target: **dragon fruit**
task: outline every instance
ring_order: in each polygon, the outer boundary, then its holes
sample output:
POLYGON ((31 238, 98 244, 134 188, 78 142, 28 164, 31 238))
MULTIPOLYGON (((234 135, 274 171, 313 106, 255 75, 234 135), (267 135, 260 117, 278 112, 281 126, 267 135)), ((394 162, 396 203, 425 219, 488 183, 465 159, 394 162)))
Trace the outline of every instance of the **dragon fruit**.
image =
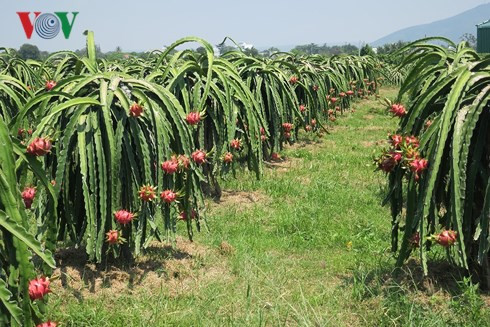
POLYGON ((136 103, 133 103, 131 107, 129 112, 130 116, 135 117, 140 117, 142 115, 143 111, 143 107, 140 105, 136 103))
POLYGON ((177 194, 171 190, 167 189, 169 190, 165 190, 160 193, 160 197, 164 202, 169 204, 177 200, 177 194))
POLYGON ((42 138, 36 137, 27 147, 27 153, 32 155, 39 156, 43 156, 50 152, 51 151, 52 145, 51 141, 47 138, 42 138))
POLYGON ((36 194, 36 189, 33 187, 25 187, 22 193, 21 192, 21 196, 24 202, 26 208, 29 209, 31 208, 32 204, 36 194))
POLYGON ((53 80, 47 80, 45 84, 45 88, 47 91, 51 91, 57 84, 57 82, 53 80))
POLYGON ((156 198, 156 188, 150 185, 143 185, 140 189, 138 193, 140 199, 145 202, 150 202, 154 199, 156 198))
POLYGON ((201 116, 199 112, 189 112, 191 113, 187 114, 185 121, 190 125, 198 125, 201 120, 201 116))
POLYGON ((179 165, 179 164, 175 156, 170 160, 168 160, 162 163, 161 164, 161 169, 167 174, 173 174, 178 171, 179 165))
POLYGON ((206 162, 207 155, 206 152, 205 152, 201 150, 195 150, 191 155, 192 159, 196 164, 200 165, 206 162))
POLYGON ((134 214, 128 211, 124 210, 119 210, 114 213, 114 217, 117 222, 122 225, 125 225, 131 222, 134 218, 134 214))
POLYGON ((40 277, 42 278, 37 278, 33 280, 29 281, 28 290, 30 299, 34 301, 42 298, 47 294, 51 292, 49 287, 50 283, 49 278, 45 277, 40 277))
POLYGON ((233 154, 229 152, 228 152, 224 154, 223 159, 224 163, 230 164, 229 163, 233 162, 233 154))

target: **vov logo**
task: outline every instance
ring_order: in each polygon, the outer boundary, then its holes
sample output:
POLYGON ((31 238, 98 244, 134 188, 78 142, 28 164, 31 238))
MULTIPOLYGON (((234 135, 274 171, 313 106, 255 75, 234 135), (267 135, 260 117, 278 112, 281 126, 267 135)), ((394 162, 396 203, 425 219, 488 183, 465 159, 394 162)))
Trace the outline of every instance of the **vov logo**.
POLYGON ((79 12, 72 12, 73 18, 72 16, 71 23, 68 18, 68 12, 59 12, 49 13, 33 12, 34 16, 34 21, 31 21, 30 12, 17 12, 25 32, 27 39, 31 39, 34 29, 38 36, 44 39, 51 39, 56 37, 62 29, 64 37, 68 39, 70 35, 76 18, 79 12))

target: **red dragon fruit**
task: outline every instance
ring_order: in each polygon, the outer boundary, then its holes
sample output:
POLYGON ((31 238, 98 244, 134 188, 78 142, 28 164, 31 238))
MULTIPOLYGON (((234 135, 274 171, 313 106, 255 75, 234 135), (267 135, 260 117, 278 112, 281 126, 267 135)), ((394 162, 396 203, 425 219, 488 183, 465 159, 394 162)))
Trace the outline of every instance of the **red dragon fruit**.
MULTIPOLYGON (((181 211, 179 215, 179 220, 186 221, 187 219, 187 213, 186 215, 185 211, 181 211)), ((195 209, 192 209, 191 212, 191 220, 195 219, 197 217, 197 213, 195 209)))
POLYGON ((43 156, 50 152, 51 151, 52 145, 51 141, 47 138, 42 138, 36 137, 27 147, 27 153, 32 155, 39 156, 43 156))
POLYGON ((284 130, 284 132, 290 132, 294 127, 294 125, 290 123, 283 123, 282 126, 284 130))
POLYGON ((28 290, 30 299, 34 301, 42 298, 47 294, 51 292, 49 287, 50 283, 49 278, 45 277, 40 277, 42 278, 38 278, 29 281, 28 290))
POLYGON ((23 200, 26 208, 29 209, 32 207, 32 204, 36 194, 36 189, 33 187, 25 187, 22 193, 21 194, 23 200))
POLYGON ((177 194, 171 190, 165 190, 160 193, 160 197, 164 202, 169 204, 177 200, 177 194))
POLYGON ((36 327, 57 327, 57 323, 53 322, 49 320, 48 321, 40 324, 36 325, 36 327))
POLYGON ((404 106, 400 104, 393 104, 390 109, 390 111, 394 116, 398 117, 402 117, 406 115, 406 110, 404 106))
POLYGON ((311 122, 311 126, 316 127, 317 123, 316 119, 312 119, 311 122))
POLYGON ((308 132, 312 131, 312 126, 310 125, 306 125, 305 128, 306 131, 308 132))
POLYGON ((205 152, 201 150, 195 150, 191 155, 193 161, 198 165, 200 165, 206 162, 206 158, 207 156, 206 152, 205 152))
POLYGON ((129 115, 133 117, 140 117, 142 115, 143 111, 143 107, 140 105, 134 102, 130 108, 129 115))
POLYGON ((390 136, 390 141, 389 141, 391 144, 395 149, 399 149, 403 142, 403 138, 402 136, 397 134, 394 134, 390 136))
POLYGON ((306 106, 304 105, 300 105, 299 108, 300 112, 302 113, 306 112, 306 106))
POLYGON ((411 146, 415 148, 418 148, 420 143, 418 138, 414 136, 406 136, 405 138, 405 142, 407 146, 411 146))
POLYGON ((337 102, 337 98, 335 97, 331 97, 330 100, 331 103, 334 104, 337 102))
POLYGON ((199 112, 189 112, 191 113, 187 114, 185 121, 190 125, 198 125, 201 120, 201 116, 199 112))
POLYGON ((443 231, 434 237, 434 238, 436 242, 444 247, 449 247, 455 244, 457 240, 457 232, 452 230, 443 230, 443 231))
POLYGON ((233 154, 229 152, 228 152, 224 154, 223 159, 224 163, 228 164, 233 162, 233 154))
POLYGON ((425 170, 426 170, 428 166, 428 162, 426 159, 420 158, 415 158, 410 164, 410 169, 415 175, 415 180, 418 181, 421 173, 425 170))
POLYGON ((57 84, 57 82, 53 80, 47 80, 45 84, 45 88, 47 91, 51 91, 57 84))
POLYGON ((297 83, 298 82, 298 78, 296 76, 292 76, 289 81, 290 84, 293 85, 297 83))
POLYGON ((241 150, 240 149, 242 146, 241 140, 237 139, 233 139, 230 143, 230 145, 233 149, 237 150, 241 150))
POLYGON ((106 233, 106 241, 111 245, 118 244, 120 241, 119 236, 119 232, 116 230, 108 230, 110 231, 106 233))
POLYGON ((354 91, 350 90, 349 90, 345 93, 349 96, 353 96, 354 95, 354 91))
POLYGON ((420 245, 420 236, 419 232, 415 232, 412 236, 409 241, 409 245, 410 244, 412 248, 418 248, 420 245))
POLYGON ((117 222, 122 225, 125 225, 131 222, 134 218, 134 214, 128 211, 124 210, 119 210, 114 213, 114 217, 117 222))
POLYGON ((271 159, 274 161, 280 161, 281 159, 281 155, 279 153, 273 152, 271 155, 271 159))
POLYGON ((177 159, 179 166, 182 170, 188 170, 190 166, 190 158, 185 155, 179 155, 177 159))
POLYGON ((346 95, 346 93, 344 92, 342 92, 338 95, 342 98, 344 98, 346 95))
POLYGON ((156 198, 156 188, 150 185, 143 185, 140 189, 138 193, 140 199, 145 202, 150 202, 154 199, 156 198))
POLYGON ((161 169, 167 174, 173 174, 177 171, 179 167, 179 163, 175 157, 175 156, 170 160, 168 160, 162 163, 161 164, 161 169))

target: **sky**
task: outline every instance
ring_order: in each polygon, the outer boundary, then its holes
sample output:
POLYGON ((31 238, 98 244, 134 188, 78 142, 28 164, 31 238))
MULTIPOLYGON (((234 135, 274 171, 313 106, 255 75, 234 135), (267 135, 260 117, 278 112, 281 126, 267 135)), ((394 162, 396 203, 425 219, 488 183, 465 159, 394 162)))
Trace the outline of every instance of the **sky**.
POLYGON ((103 51, 110 51, 119 46, 124 51, 139 51, 162 48, 185 36, 198 36, 214 44, 220 43, 226 35, 239 42, 244 42, 260 47, 319 43, 336 44, 370 42, 403 28, 447 18, 490 1, 488 0, 330 0, 326 1, 312 0, 171 0, 0 0, 0 46, 17 48, 24 43, 36 44, 41 50, 54 51, 68 49, 73 50, 85 47, 84 30, 94 30, 96 41, 103 51), (70 37, 66 40, 61 31, 55 38, 49 40, 41 39, 34 30, 31 40, 27 38, 17 12, 36 12, 44 13, 63 12, 80 12, 74 22, 70 37))

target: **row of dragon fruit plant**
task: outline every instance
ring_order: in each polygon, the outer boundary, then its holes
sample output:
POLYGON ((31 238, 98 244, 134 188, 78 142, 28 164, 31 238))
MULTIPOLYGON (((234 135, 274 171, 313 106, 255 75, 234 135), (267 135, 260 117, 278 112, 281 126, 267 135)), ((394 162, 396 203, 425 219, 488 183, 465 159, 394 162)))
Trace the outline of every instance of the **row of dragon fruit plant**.
POLYGON ((56 326, 55 322, 44 322, 43 300, 49 291, 49 277, 55 264, 51 255, 58 244, 84 246, 90 260, 100 262, 107 255, 131 257, 138 254, 153 240, 172 239, 179 220, 187 226, 188 236, 192 239, 194 228, 200 229, 204 216, 204 192, 220 196, 219 178, 244 164, 260 178, 264 160, 279 160, 283 144, 295 142, 300 128, 312 133, 322 131, 357 98, 377 93, 378 84, 376 59, 369 57, 300 57, 284 54, 269 58, 254 58, 237 51, 215 58, 212 46, 204 40, 192 37, 179 40, 163 52, 153 52, 146 60, 133 58, 121 63, 96 59, 93 33, 87 32, 87 57, 79 57, 68 51, 53 54, 43 62, 23 61, 7 48, 0 57, 0 135, 2 139, 0 206, 0 263, 0 323, 22 326, 56 326), (185 42, 198 42, 207 50, 204 55, 189 50, 173 51, 185 42), (33 253, 41 260, 29 260, 33 253))
POLYGON ((390 146, 376 161, 379 168, 389 174, 389 193, 386 201, 391 203, 392 219, 392 251, 398 251, 397 267, 401 267, 412 253, 418 253, 425 274, 428 273, 428 252, 434 249, 433 245, 440 245, 450 262, 470 273, 485 288, 490 288, 490 262, 489 258, 490 240, 490 199, 489 160, 490 150, 488 143, 490 132, 488 128, 490 91, 490 59, 478 54, 464 43, 457 45, 445 38, 431 38, 420 40, 399 51, 406 55, 404 64, 410 64, 410 70, 403 83, 396 101, 389 104, 390 112, 401 119, 397 133, 389 135, 390 146), (406 105, 401 104, 402 100, 408 100, 406 105))

